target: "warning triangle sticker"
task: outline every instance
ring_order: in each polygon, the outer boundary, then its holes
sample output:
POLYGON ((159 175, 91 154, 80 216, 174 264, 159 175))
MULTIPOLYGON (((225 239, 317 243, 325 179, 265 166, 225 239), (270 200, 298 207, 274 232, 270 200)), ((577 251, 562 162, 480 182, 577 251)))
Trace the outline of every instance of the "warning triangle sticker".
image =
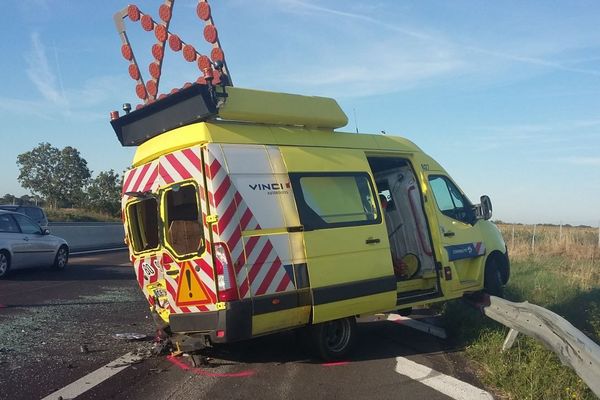
POLYGON ((206 304, 211 302, 204 285, 194 270, 190 263, 185 263, 180 274, 176 303, 179 306, 197 305, 206 304))

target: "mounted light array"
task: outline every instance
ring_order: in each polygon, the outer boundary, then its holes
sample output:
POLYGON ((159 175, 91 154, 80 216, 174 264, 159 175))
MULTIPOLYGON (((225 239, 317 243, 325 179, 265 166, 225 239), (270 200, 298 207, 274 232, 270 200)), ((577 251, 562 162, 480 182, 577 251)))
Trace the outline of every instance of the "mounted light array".
MULTIPOLYGON (((213 22, 210 5, 207 0, 199 0, 196 9, 197 16, 205 23, 203 34, 204 39, 212 46, 210 57, 199 53, 192 44, 187 43, 174 33, 169 30, 169 25, 172 18, 172 13, 175 0, 166 0, 158 9, 160 21, 155 21, 150 15, 143 12, 135 5, 130 5, 115 14, 114 18, 116 26, 122 41, 121 53, 129 63, 129 76, 136 81, 136 94, 144 102, 135 108, 138 109, 159 99, 165 98, 167 94, 158 94, 166 43, 173 52, 181 52, 184 59, 188 62, 195 62, 202 75, 195 82, 203 84, 209 83, 230 85, 231 81, 224 54, 219 41, 218 32, 213 22), (125 29, 124 19, 127 18, 133 22, 139 22, 143 30, 154 33, 157 41, 151 48, 151 52, 154 59, 148 66, 149 78, 145 83, 125 29)), ((187 82, 182 88, 188 88, 193 83, 187 82)), ((175 88, 169 94, 175 93, 181 89, 175 88)))

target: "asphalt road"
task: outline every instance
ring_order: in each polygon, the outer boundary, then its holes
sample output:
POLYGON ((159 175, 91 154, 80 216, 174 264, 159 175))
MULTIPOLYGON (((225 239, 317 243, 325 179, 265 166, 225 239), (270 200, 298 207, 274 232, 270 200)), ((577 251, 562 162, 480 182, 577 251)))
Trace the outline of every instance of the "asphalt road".
MULTIPOLYGON (((247 398, 274 399, 348 398, 441 399, 451 398, 430 387, 429 378, 445 374, 481 387, 468 369, 461 355, 445 341, 398 324, 384 321, 359 324, 360 341, 355 352, 347 362, 328 364, 310 358, 301 348, 293 331, 217 348, 207 354, 210 358, 208 365, 193 368, 190 357, 151 357, 129 367, 82 394, 78 399, 243 399, 247 398), (412 378, 397 372, 414 362, 433 369, 426 379, 412 378)), ((41 399, 129 352, 146 352, 151 346, 154 329, 146 303, 137 286, 125 251, 104 254, 73 257, 68 268, 60 273, 42 268, 15 273, 0 282, 0 399, 41 399), (114 338, 114 333, 146 333, 148 341, 127 341, 114 338)))

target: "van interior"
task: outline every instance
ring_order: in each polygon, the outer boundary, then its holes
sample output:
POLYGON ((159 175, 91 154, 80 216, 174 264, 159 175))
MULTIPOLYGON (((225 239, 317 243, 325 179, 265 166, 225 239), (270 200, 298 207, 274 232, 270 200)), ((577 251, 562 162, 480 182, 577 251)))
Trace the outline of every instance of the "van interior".
POLYGON ((369 157, 368 160, 375 179, 385 219, 396 277, 398 281, 415 279, 435 273, 435 260, 433 254, 428 225, 423 209, 422 198, 414 172, 410 164, 406 159, 391 157, 369 157))

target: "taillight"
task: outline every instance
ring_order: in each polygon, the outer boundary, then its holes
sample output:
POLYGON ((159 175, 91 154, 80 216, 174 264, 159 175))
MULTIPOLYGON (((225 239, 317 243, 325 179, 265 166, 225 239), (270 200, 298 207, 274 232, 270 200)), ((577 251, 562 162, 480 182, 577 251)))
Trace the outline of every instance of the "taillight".
POLYGON ((226 245, 222 243, 214 243, 214 254, 217 277, 218 299, 223 302, 231 301, 239 299, 233 266, 231 261, 231 257, 226 245))

